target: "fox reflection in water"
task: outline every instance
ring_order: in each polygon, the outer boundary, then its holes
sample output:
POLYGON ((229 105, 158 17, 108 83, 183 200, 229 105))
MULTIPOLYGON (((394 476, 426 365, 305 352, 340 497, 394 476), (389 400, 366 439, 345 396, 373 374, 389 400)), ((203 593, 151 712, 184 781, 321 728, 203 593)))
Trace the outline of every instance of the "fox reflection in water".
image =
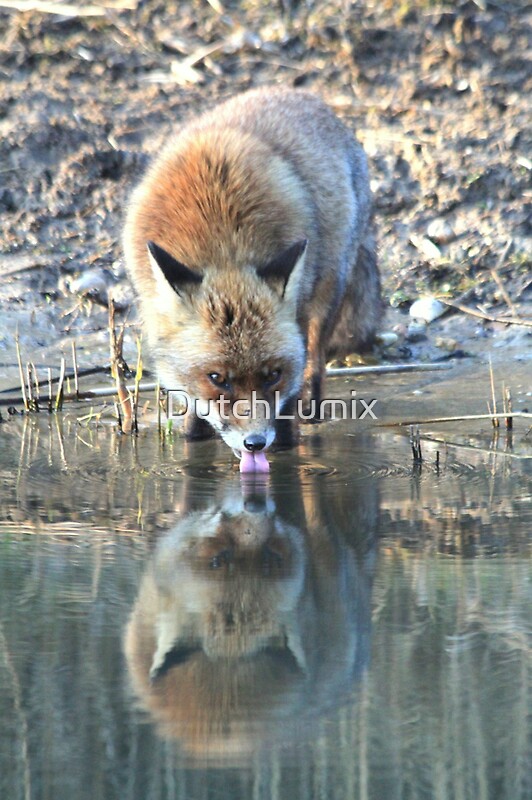
POLYGON ((370 601, 378 508, 377 487, 364 481, 326 493, 317 483, 295 493, 286 486, 268 488, 266 483, 226 483, 200 504, 185 488, 185 512, 176 525, 157 540, 125 633, 125 651, 134 692, 163 737, 179 739, 185 751, 196 758, 229 760, 249 757, 264 745, 307 738, 312 732, 309 720, 318 719, 347 700, 369 659, 370 601))

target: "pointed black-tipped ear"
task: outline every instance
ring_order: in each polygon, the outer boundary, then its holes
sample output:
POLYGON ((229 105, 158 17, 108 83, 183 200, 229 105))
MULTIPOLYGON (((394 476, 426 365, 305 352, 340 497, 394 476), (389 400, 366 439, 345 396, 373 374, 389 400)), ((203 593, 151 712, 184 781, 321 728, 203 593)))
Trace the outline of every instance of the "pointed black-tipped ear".
POLYGON ((187 266, 178 261, 165 250, 150 240, 147 245, 149 256, 153 264, 159 268, 172 288, 181 296, 185 292, 202 282, 202 276, 188 268, 187 266))
POLYGON ((296 266, 304 256, 307 246, 308 240, 304 239, 290 246, 278 256, 265 265, 257 269, 258 276, 279 286, 281 290, 281 296, 284 296, 289 279, 293 271, 296 266))

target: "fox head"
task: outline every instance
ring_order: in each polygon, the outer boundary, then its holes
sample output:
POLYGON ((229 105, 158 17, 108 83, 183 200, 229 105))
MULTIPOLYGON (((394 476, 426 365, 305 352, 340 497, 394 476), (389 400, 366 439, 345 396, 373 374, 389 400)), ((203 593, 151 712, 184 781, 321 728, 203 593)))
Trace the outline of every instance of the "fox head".
POLYGON ((294 243, 265 264, 220 269, 211 267, 199 272, 178 260, 155 242, 148 242, 148 252, 157 287, 160 309, 153 342, 160 376, 165 388, 185 390, 193 406, 190 410, 207 420, 238 455, 247 450, 252 452, 266 450, 275 438, 275 417, 300 390, 305 362, 305 345, 298 321, 298 292, 307 244, 306 239, 294 243))

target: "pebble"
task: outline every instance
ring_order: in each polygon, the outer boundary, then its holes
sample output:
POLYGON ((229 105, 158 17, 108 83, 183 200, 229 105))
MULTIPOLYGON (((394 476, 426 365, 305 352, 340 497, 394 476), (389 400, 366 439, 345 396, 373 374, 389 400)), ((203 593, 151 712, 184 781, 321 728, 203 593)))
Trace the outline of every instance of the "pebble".
POLYGON ((81 295, 94 295, 107 299, 108 285, 100 270, 87 270, 81 274, 78 278, 71 279, 68 283, 68 287, 71 293, 81 295))
POLYGON ((456 340, 449 337, 436 337, 435 342, 435 346, 447 352, 454 352, 458 347, 458 343, 456 340))
POLYGON ((412 319, 422 320, 428 324, 443 314, 447 310, 447 306, 433 297, 428 296, 420 298, 413 303, 409 310, 409 314, 412 319))
POLYGON ((428 238, 437 244, 446 244, 455 238, 455 233, 448 221, 442 218, 434 218, 428 226, 426 230, 428 238))
POLYGON ((388 332, 381 332, 376 335, 376 340, 382 347, 386 348, 396 344, 399 339, 398 333, 388 332))

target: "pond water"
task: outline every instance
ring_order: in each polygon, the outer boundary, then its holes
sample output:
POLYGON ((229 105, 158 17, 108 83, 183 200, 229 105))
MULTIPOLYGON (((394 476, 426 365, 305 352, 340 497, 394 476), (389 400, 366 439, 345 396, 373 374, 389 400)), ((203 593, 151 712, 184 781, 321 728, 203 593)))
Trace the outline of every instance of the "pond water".
POLYGON ((59 417, 41 415, 0 425, 0 797, 12 800, 230 800, 355 800, 523 800, 532 796, 530 679, 532 460, 505 446, 495 451, 485 436, 463 447, 423 441, 423 464, 413 464, 408 438, 394 431, 307 431, 298 450, 273 455, 269 480, 243 480, 235 470, 230 451, 221 443, 186 444, 148 427, 135 438, 120 436, 110 427, 83 429, 59 417))

